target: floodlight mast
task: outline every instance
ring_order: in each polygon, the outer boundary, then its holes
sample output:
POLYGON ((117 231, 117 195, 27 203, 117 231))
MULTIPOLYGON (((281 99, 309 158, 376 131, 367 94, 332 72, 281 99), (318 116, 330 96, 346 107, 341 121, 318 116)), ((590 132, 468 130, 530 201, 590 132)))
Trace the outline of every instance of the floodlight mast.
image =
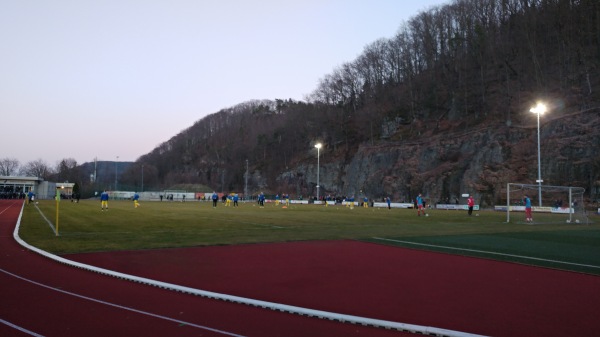
POLYGON ((541 162, 540 139, 540 115, 544 114, 547 110, 546 106, 541 103, 537 103, 537 105, 529 110, 537 115, 537 141, 538 149, 537 147, 538 155, 538 178, 536 182, 538 183, 538 190, 539 206, 542 207, 542 202, 541 185, 543 181, 541 177, 541 162))
POLYGON ((322 146, 322 144, 321 143, 317 143, 316 145, 315 143, 315 148, 317 148, 317 161, 318 159, 317 166, 317 200, 321 200, 319 198, 319 194, 320 184, 319 179, 320 171, 319 173, 320 167, 319 157, 320 153, 320 149, 322 146))

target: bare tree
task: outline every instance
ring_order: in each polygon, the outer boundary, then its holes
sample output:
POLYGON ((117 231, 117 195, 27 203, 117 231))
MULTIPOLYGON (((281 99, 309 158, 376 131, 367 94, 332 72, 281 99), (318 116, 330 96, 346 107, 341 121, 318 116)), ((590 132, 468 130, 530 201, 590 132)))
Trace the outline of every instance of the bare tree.
POLYGON ((22 175, 42 178, 43 179, 47 179, 53 173, 52 170, 46 162, 41 159, 36 159, 38 160, 31 161, 26 164, 22 167, 20 171, 22 175))
POLYGON ((2 158, 4 159, 0 159, 0 175, 7 176, 15 175, 16 174, 20 164, 18 160, 14 158, 2 158))

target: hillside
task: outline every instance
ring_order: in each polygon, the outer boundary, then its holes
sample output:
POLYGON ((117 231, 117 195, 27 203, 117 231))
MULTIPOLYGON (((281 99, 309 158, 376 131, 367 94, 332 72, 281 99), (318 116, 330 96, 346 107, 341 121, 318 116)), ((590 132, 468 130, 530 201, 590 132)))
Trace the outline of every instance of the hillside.
MULTIPOLYGON (((433 200, 453 199, 463 193, 474 193, 480 202, 487 205, 499 202, 507 182, 535 183, 537 175, 537 117, 528 110, 541 100, 549 107, 539 122, 543 184, 583 186, 592 199, 597 199, 600 192, 600 3, 592 0, 572 1, 462 0, 418 14, 402 26, 393 38, 378 40, 367 46, 357 59, 342 65, 323 77, 306 103, 283 99, 244 102, 205 117, 139 159, 130 169, 138 173, 144 164, 144 183, 155 188, 180 184, 204 184, 218 191, 261 192, 311 196, 316 194, 317 154, 314 143, 324 143, 320 153, 320 194, 351 195, 365 194, 374 199, 390 195, 396 200, 411 199, 416 193, 423 193, 433 200)), ((131 185, 139 174, 125 173, 123 179, 131 185)))

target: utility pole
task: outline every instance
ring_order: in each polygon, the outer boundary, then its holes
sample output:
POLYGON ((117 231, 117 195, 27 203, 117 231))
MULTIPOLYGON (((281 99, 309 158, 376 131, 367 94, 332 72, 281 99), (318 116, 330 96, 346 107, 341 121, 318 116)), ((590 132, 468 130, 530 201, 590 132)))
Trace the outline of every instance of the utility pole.
POLYGON ((116 156, 115 167, 115 186, 114 190, 116 191, 118 188, 117 189, 118 179, 118 164, 119 156, 116 156))
POLYGON ((142 164, 141 167, 141 192, 145 191, 144 190, 143 183, 144 185, 144 164, 142 164))
POLYGON ((96 184, 97 178, 97 157, 95 157, 94 160, 94 168, 93 179, 93 183, 96 184))

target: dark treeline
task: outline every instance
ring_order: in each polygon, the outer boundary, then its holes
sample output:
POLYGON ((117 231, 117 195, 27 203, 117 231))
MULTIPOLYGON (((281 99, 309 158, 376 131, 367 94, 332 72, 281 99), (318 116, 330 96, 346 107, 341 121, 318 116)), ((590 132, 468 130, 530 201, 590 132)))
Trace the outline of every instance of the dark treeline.
POLYGON ((248 164, 250 191, 261 189, 278 191, 281 187, 277 179, 284 171, 315 161, 315 142, 322 142, 326 149, 325 161, 347 164, 360 146, 404 142, 419 142, 423 136, 439 135, 502 124, 511 127, 532 123, 530 109, 539 99, 547 102, 554 118, 597 108, 600 95, 600 2, 593 0, 458 0, 420 13, 401 25, 394 37, 371 42, 355 60, 343 64, 324 76, 305 102, 289 100, 259 100, 246 102, 205 117, 142 157, 123 174, 123 182, 136 186, 140 168, 144 165, 144 185, 159 188, 181 183, 206 185, 220 191, 244 191, 248 164))

